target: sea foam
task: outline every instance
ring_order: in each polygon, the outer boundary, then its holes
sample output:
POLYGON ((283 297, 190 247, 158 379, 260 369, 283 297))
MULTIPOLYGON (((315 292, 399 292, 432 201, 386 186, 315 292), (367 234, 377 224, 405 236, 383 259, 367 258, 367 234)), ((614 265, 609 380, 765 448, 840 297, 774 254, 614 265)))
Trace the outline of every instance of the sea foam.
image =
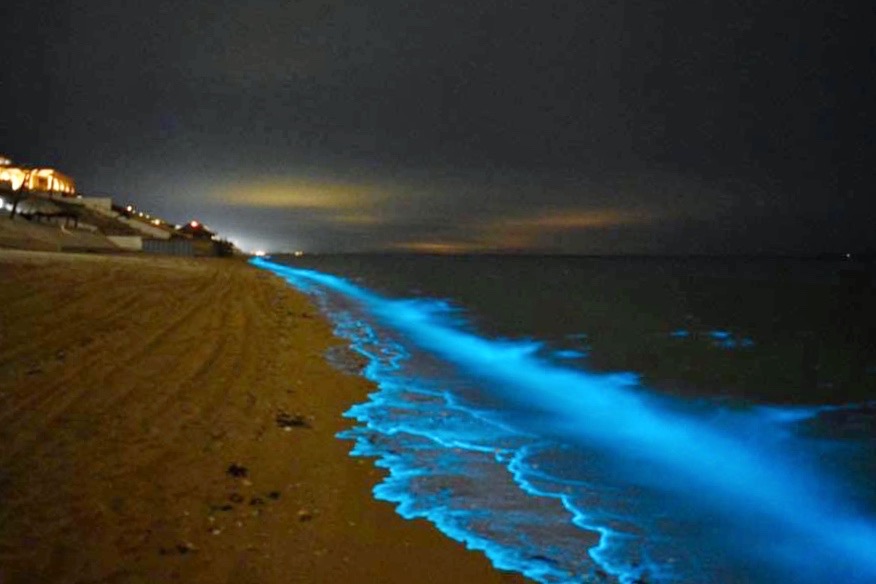
POLYGON ((257 260, 253 264, 277 273, 298 288, 318 296, 341 336, 370 361, 364 373, 380 390, 347 414, 360 424, 342 436, 356 441, 353 455, 374 456, 390 476, 374 490, 377 497, 395 502, 402 517, 426 517, 451 537, 487 554, 498 568, 518 571, 540 582, 595 580, 690 582, 727 581, 876 582, 876 523, 871 512, 848 498, 842 481, 832 479, 807 441, 786 432, 785 423, 810 419, 820 413, 764 408, 734 414, 655 397, 630 373, 596 375, 545 356, 541 342, 484 338, 471 329, 446 302, 389 299, 333 275, 257 260))

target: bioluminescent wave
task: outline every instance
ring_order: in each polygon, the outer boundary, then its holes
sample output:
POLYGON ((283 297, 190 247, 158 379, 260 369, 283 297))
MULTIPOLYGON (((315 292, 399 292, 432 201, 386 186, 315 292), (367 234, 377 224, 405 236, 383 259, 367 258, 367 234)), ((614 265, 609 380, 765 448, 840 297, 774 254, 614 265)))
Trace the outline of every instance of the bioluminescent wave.
POLYGON ((788 409, 770 406, 735 412, 658 396, 646 390, 632 374, 594 374, 569 366, 570 351, 547 357, 539 342, 489 339, 470 331, 441 301, 388 299, 330 274, 293 268, 259 259, 252 261, 322 300, 340 335, 370 361, 365 373, 380 390, 347 414, 361 423, 344 436, 356 440, 355 455, 375 456, 390 475, 375 491, 376 496, 397 503, 401 516, 428 518, 448 535, 486 553, 497 567, 518 571, 540 582, 606 581, 637 582, 876 582, 876 523, 871 502, 853 494, 843 478, 834 476, 824 456, 846 456, 850 453, 787 429, 844 407, 788 409))

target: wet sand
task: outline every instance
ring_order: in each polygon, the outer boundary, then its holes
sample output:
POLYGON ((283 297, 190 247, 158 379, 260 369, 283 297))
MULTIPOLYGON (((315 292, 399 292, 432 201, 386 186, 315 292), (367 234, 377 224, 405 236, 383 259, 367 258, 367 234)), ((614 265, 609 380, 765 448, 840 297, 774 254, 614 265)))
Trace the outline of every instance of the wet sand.
POLYGON ((484 556, 442 536, 430 523, 400 519, 389 504, 372 500, 371 489, 381 476, 370 461, 347 456, 352 443, 336 440, 335 434, 350 424, 340 414, 371 390, 365 379, 337 372, 324 359, 325 351, 338 342, 310 302, 278 279, 238 261, 65 254, 0 250, 0 583, 50 582, 351 583, 522 583, 524 579, 494 570, 484 556))

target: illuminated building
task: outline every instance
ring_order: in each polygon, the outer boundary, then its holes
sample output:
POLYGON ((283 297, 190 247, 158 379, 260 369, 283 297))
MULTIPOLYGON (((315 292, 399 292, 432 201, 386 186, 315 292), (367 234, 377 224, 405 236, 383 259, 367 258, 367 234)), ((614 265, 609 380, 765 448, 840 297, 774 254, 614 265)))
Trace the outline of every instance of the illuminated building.
POLYGON ((10 159, 0 156, 0 190, 19 192, 40 192, 52 194, 56 193, 68 197, 75 197, 75 184, 72 178, 65 175, 52 168, 23 166, 15 164, 10 159))
POLYGON ((193 220, 178 228, 177 231, 182 234, 186 235, 195 239, 204 239, 209 240, 213 239, 216 235, 215 233, 202 223, 196 220, 193 220))

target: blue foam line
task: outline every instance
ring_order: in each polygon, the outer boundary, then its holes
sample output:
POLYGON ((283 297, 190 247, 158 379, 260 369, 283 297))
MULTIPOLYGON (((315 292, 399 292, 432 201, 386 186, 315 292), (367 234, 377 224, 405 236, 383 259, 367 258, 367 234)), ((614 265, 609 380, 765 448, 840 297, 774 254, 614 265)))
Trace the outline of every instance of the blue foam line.
MULTIPOLYGON (((421 300, 391 300, 337 277, 311 270, 297 269, 258 259, 252 264, 275 272, 303 291, 328 290, 354 301, 383 324, 404 335, 405 339, 499 389, 503 398, 538 414, 524 431, 559 435, 571 442, 597 446, 628 462, 632 473, 637 464, 658 474, 639 477, 713 507, 721 521, 747 522, 780 540, 774 547, 757 551, 801 582, 839 575, 847 582, 876 582, 876 521, 845 505, 840 487, 775 443, 765 443, 702 419, 673 410, 647 396, 638 385, 638 378, 631 374, 599 375, 562 367, 539 356, 540 343, 487 339, 457 328, 446 320, 447 305, 421 300)), ((374 491, 377 496, 397 503, 402 517, 424 516, 470 548, 484 551, 498 568, 517 570, 541 582, 562 581, 562 576, 540 561, 528 561, 476 534, 460 529, 442 508, 423 509, 398 489, 409 470, 399 458, 383 454, 379 465, 390 469, 390 477, 374 491)), ((512 456, 507 466, 519 486, 531 495, 559 499, 577 526, 602 534, 600 544, 588 551, 595 561, 623 582, 640 578, 642 568, 631 569, 611 563, 604 555, 615 537, 623 536, 596 522, 566 497, 536 488, 521 470, 518 456, 512 456)), ((723 331, 714 331, 710 336, 719 342, 730 336, 723 331)), ((661 574, 662 566, 647 566, 650 575, 661 574)), ((380 384, 380 373, 373 369, 369 375, 380 384)), ((358 453, 369 453, 359 442, 358 453)))

